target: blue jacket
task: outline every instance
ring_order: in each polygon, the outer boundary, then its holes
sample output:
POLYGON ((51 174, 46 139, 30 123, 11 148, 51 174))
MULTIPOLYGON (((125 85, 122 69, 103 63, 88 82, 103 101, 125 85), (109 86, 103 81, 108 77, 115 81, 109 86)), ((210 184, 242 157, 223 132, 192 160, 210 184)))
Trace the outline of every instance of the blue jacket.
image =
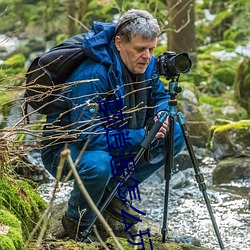
MULTIPOLYGON (((64 101, 57 101, 53 110, 47 117, 47 123, 56 126, 63 127, 63 138, 68 137, 80 146, 78 147, 82 147, 88 138, 88 149, 102 150, 109 151, 103 119, 106 115, 98 110, 98 103, 104 100, 108 91, 116 89, 115 96, 119 98, 124 95, 121 64, 117 56, 114 52, 114 39, 115 25, 110 23, 94 22, 92 28, 85 36, 83 43, 83 47, 88 57, 72 74, 67 81, 69 86, 63 91, 64 101), (66 105, 67 112, 62 112, 66 105)), ((155 58, 153 57, 145 73, 148 88, 147 92, 148 100, 147 107, 154 107, 153 112, 153 116, 160 111, 164 110, 168 111, 168 104, 169 96, 164 89, 162 82, 160 81, 155 69, 155 58)), ((144 124, 141 124, 141 128, 137 129, 125 129, 121 130, 130 138, 129 142, 132 150, 137 150, 141 142, 145 136, 144 124)), ((53 132, 52 130, 44 133, 45 136, 56 136, 62 132, 53 132)), ((115 139, 115 136, 111 136, 109 142, 111 145, 115 139)), ((116 129, 109 134, 120 133, 116 129)), ((124 98, 121 98, 123 108, 124 106, 124 98)))

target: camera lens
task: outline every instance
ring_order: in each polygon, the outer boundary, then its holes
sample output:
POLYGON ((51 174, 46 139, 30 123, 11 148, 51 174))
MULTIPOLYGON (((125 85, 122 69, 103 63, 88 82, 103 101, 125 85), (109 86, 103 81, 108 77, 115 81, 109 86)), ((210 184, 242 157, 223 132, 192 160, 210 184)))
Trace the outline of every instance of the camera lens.
POLYGON ((192 62, 187 53, 185 53, 175 54, 177 53, 172 51, 168 51, 158 57, 156 63, 156 68, 159 75, 163 75, 168 79, 178 76, 182 73, 187 73, 190 69, 192 65, 192 62))
POLYGON ((191 65, 191 61, 187 54, 185 53, 181 53, 183 54, 179 54, 174 58, 175 62, 174 63, 176 71, 180 73, 185 73, 190 70, 191 65))

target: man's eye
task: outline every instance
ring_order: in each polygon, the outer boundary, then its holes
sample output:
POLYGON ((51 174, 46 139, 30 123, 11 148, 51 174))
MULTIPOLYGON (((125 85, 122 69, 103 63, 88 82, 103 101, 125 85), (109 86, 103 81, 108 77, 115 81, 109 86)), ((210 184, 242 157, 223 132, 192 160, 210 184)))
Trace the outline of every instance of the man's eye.
POLYGON ((139 48, 135 50, 138 52, 143 52, 145 50, 141 48, 139 48))

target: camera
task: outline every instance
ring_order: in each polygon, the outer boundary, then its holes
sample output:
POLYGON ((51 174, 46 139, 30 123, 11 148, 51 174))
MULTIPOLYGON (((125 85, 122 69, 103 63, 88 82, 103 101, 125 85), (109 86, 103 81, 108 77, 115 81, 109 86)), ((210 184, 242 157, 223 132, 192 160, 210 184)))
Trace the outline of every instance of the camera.
POLYGON ((183 53, 177 54, 173 51, 168 51, 166 52, 165 52, 157 58, 156 62, 156 66, 157 72, 160 75, 165 76, 168 80, 178 76, 182 73, 187 73, 190 69, 192 65, 192 61, 187 53, 183 53))

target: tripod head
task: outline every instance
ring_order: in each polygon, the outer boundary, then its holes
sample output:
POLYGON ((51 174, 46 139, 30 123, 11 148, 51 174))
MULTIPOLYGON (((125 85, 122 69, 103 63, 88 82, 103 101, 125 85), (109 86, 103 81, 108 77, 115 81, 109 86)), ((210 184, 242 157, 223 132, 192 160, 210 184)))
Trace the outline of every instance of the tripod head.
POLYGON ((177 78, 172 78, 170 82, 169 83, 169 88, 170 100, 171 100, 175 99, 176 95, 182 91, 182 89, 179 85, 178 87, 179 76, 175 77, 177 78))

